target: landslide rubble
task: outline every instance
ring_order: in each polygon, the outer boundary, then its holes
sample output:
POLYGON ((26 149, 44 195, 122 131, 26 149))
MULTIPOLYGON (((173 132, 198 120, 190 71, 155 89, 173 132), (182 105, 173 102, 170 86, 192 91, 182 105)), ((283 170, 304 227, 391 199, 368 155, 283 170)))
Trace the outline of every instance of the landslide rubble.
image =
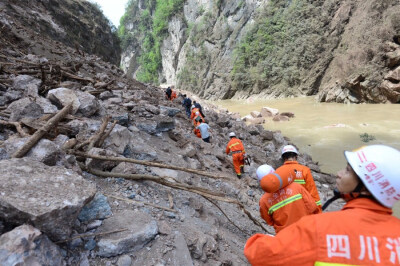
MULTIPOLYGON (((261 125, 247 125, 230 112, 203 103, 206 119, 213 131, 210 145, 199 139, 192 132, 193 126, 186 116, 179 98, 173 102, 166 100, 162 89, 127 78, 119 68, 95 56, 67 46, 41 35, 35 34, 30 28, 0 20, 1 40, 0 49, 0 163, 2 171, 0 177, 0 265, 11 265, 18 263, 36 263, 44 265, 247 265, 242 249, 246 239, 256 232, 273 233, 273 229, 260 220, 257 203, 263 193, 254 177, 256 168, 264 162, 278 168, 281 147, 291 142, 278 132, 267 131, 261 125), (251 164, 245 167, 246 175, 239 181, 234 173, 230 157, 224 153, 229 131, 234 131, 243 141, 247 152, 252 158, 251 164)), ((299 161, 311 168, 323 203, 330 196, 334 177, 320 171, 318 165, 307 154, 301 154, 299 161)), ((330 210, 339 209, 341 202, 331 205, 330 210)))

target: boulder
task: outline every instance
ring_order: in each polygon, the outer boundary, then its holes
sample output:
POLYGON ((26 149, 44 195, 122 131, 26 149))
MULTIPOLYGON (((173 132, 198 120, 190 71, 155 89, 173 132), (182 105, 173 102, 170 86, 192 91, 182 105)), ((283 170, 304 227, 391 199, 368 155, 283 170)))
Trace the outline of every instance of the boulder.
POLYGON ((96 187, 71 170, 56 166, 50 167, 42 163, 26 158, 20 159, 12 159, 0 161, 0 169, 2 169, 0 176, 0 219, 4 220, 10 223, 21 224, 28 222, 33 225, 44 233, 51 239, 56 241, 68 238, 71 232, 71 229, 80 211, 84 205, 94 197, 96 191, 96 187))
POLYGON ((225 115, 220 115, 217 120, 216 123, 218 126, 223 127, 228 127, 229 129, 230 125, 230 117, 225 115))
POLYGON ((29 225, 22 225, 0 236, 0 265, 4 266, 25 265, 50 265, 59 266, 66 265, 61 252, 60 248, 49 240, 46 235, 42 234, 39 230, 29 225))
POLYGON ((294 118, 295 116, 295 114, 291 112, 284 112, 280 113, 281 116, 285 116, 290 118, 294 118))
POLYGON ((115 230, 116 228, 127 229, 126 231, 101 236, 97 244, 96 255, 103 257, 110 257, 115 256, 129 252, 137 251, 141 249, 149 242, 154 239, 158 232, 158 227, 156 221, 154 220, 148 215, 142 212, 129 210, 125 210, 105 220, 104 222, 97 232, 107 232, 115 230))
POLYGON ((7 111, 11 113, 10 116, 10 121, 18 121, 22 118, 24 117, 37 118, 41 117, 43 114, 43 108, 39 105, 28 98, 23 98, 21 99, 13 102, 8 106, 7 111))
MULTIPOLYGON (((62 152, 58 146, 53 142, 47 139, 42 139, 24 156, 33 160, 38 161, 50 166, 54 166, 59 162, 61 158, 62 152)), ((4 146, 9 156, 10 156, 26 143, 29 139, 29 137, 25 137, 27 138, 9 139, 4 142, 4 146)))
POLYGON ((164 106, 160 106, 160 112, 161 114, 166 116, 173 117, 177 114, 181 112, 181 110, 180 109, 164 106))
POLYGON ((395 51, 386 53, 387 59, 386 65, 391 68, 392 67, 396 66, 400 64, 400 49, 396 49, 395 51))
POLYGON ((78 112, 79 113, 86 117, 89 117, 95 114, 99 109, 100 105, 96 97, 86 92, 76 91, 76 94, 80 103, 79 107, 78 112))
POLYGON ((400 66, 398 67, 392 71, 389 72, 385 77, 385 79, 390 81, 394 83, 399 83, 400 79, 400 66))
POLYGON ((174 249, 166 255, 168 259, 168 261, 171 261, 171 265, 183 265, 190 266, 194 265, 192 260, 191 255, 184 237, 183 234, 178 231, 174 231, 174 249))
POLYGON ((113 116, 112 119, 113 121, 117 120, 117 122, 119 125, 127 127, 130 126, 130 120, 128 112, 117 116, 113 116))
POLYGON ((400 83, 393 83, 387 80, 383 81, 380 87, 383 93, 388 99, 389 101, 393 103, 397 103, 400 102, 400 83))
POLYGON ((242 121, 247 122, 255 118, 252 117, 254 116, 248 115, 245 116, 241 118, 242 121))
POLYGON ((41 80, 31 76, 27 75, 20 75, 13 78, 13 88, 16 90, 22 91, 24 96, 27 97, 34 97, 34 98, 38 97, 38 92, 42 82, 41 80))
POLYGON ((257 118, 262 117, 261 112, 256 111, 252 111, 251 113, 250 111, 250 114, 253 118, 257 118))
POLYGON ((279 110, 274 108, 267 107, 263 107, 261 110, 261 113, 262 117, 272 117, 278 114, 279 112, 279 110))
MULTIPOLYGON (((109 204, 108 205, 107 197, 100 193, 97 193, 93 200, 83 207, 78 217, 79 221, 86 223, 93 221, 93 220, 102 220, 112 215, 111 208, 109 204)), ((100 225, 96 226, 97 227, 101 225, 101 221, 100 221, 100 225)), ((90 230, 89 227, 88 225, 88 229, 90 230)))
POLYGON ((265 122, 265 118, 261 117, 257 117, 259 118, 252 118, 247 120, 246 122, 248 122, 252 125, 257 125, 264 124, 265 122))
POLYGON ((41 97, 37 97, 35 100, 36 103, 42 108, 44 113, 54 113, 58 112, 58 108, 54 105, 51 102, 51 101, 45 98, 41 97))
POLYGON ((289 117, 281 115, 280 113, 279 115, 275 115, 272 120, 276 122, 285 121, 289 121, 289 117))
POLYGON ((106 139, 103 145, 104 149, 109 149, 119 154, 123 154, 127 146, 128 145, 133 142, 135 138, 134 134, 127 128, 123 126, 117 124, 114 128, 110 134, 106 139))
POLYGON ((171 118, 167 116, 161 116, 163 117, 158 117, 151 120, 143 120, 143 119, 136 122, 136 124, 137 128, 149 134, 154 135, 171 130, 175 128, 175 121, 171 118))
POLYGON ((79 100, 74 91, 66 88, 61 87, 59 88, 53 89, 48 92, 47 98, 55 105, 60 109, 65 106, 71 102, 73 103, 72 105, 72 109, 71 113, 74 114, 78 111, 80 104, 79 100))

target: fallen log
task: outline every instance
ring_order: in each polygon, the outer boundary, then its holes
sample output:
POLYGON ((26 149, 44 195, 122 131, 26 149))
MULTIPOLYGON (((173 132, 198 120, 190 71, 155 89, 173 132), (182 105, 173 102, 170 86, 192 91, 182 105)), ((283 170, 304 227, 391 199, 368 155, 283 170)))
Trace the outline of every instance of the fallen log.
POLYGON ((10 122, 2 120, 0 120, 0 124, 3 125, 11 125, 15 127, 20 135, 23 137, 26 137, 31 136, 25 132, 22 128, 21 123, 17 122, 10 122))
POLYGON ((89 144, 87 151, 89 151, 94 147, 98 147, 96 146, 98 142, 101 138, 107 126, 110 119, 108 116, 103 118, 103 122, 99 129, 98 133, 94 136, 92 140, 89 144))
POLYGON ((82 152, 77 151, 77 147, 73 150, 68 150, 67 153, 80 156, 83 157, 101 160, 115 161, 132 163, 149 166, 169 169, 182 171, 190 173, 192 173, 216 179, 220 179, 229 180, 231 181, 236 180, 226 176, 216 176, 210 173, 204 171, 200 171, 195 169, 186 168, 182 167, 174 166, 158 163, 127 158, 123 157, 111 157, 104 156, 92 155, 82 152))
POLYGON ((67 105, 59 112, 52 118, 40 129, 35 132, 26 143, 15 152, 12 156, 12 158, 20 158, 24 156, 47 132, 57 125, 57 123, 61 120, 67 115, 70 110, 72 106, 72 102, 67 105))

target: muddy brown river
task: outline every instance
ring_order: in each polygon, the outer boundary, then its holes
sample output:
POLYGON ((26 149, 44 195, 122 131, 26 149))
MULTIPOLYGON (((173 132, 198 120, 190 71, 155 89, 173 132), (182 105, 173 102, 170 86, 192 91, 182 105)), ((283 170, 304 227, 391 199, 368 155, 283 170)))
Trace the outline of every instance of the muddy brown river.
MULTIPOLYGON (((251 99, 243 100, 231 100, 217 101, 213 103, 232 112, 238 112, 243 117, 253 111, 260 111, 262 107, 266 106, 278 109, 281 112, 292 112, 296 116, 289 121, 281 122, 275 122, 269 119, 264 125, 266 129, 275 131, 279 130, 286 136, 299 148, 301 153, 306 153, 312 156, 313 160, 318 162, 322 171, 334 174, 346 164, 343 154, 343 150, 352 150, 361 146, 371 144, 383 144, 391 146, 400 150, 400 104, 342 104, 317 102, 314 97, 264 100, 251 99)), ((400 218, 400 203, 395 209, 396 216, 400 218)))

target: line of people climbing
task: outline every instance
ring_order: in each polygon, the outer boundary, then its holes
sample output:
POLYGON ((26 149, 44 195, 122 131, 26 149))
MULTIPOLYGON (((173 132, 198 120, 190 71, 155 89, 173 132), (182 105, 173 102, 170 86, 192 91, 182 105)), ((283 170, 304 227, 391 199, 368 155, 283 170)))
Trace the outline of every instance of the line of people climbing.
MULTIPOLYGON (((256 175, 264 194, 259 201, 260 214, 266 223, 274 227, 276 235, 256 234, 248 239, 244 248, 244 253, 251 265, 400 265, 400 220, 392 215, 392 208, 400 199, 400 151, 386 145, 372 145, 362 147, 351 152, 345 150, 347 165, 337 173, 334 195, 322 206, 318 191, 309 168, 297 162, 299 153, 293 145, 285 145, 280 153, 284 164, 275 170, 270 165, 262 165, 257 168, 256 175), (341 211, 321 213, 336 199, 342 199, 346 202, 341 211)), ((229 141, 226 147, 226 154, 231 153, 235 172, 238 178, 243 177, 246 154, 244 145, 234 132, 229 132, 229 141)), ((189 119, 204 122, 204 115, 199 106, 193 105, 190 99, 184 94, 183 106, 189 119)), ((195 129, 200 125, 194 123, 195 129)))

